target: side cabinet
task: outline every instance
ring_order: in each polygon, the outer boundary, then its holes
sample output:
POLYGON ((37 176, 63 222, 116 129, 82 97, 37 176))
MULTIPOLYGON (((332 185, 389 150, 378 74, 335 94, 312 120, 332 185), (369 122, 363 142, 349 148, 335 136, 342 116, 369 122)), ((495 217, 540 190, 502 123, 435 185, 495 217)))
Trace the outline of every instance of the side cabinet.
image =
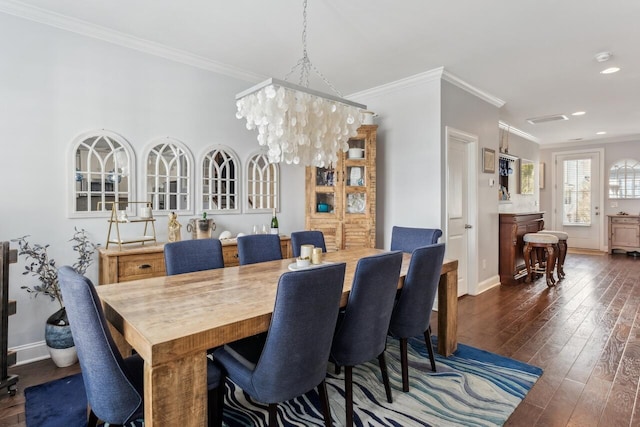
POLYGON ((528 233, 534 233, 544 229, 543 212, 536 213, 502 213, 499 215, 500 219, 499 230, 499 272, 501 284, 513 285, 522 281, 526 274, 526 268, 524 263, 523 250, 524 245, 523 236, 528 233))
POLYGON ((323 232, 328 251, 360 247, 375 247, 376 227, 376 147, 377 125, 362 125, 358 130, 358 135, 348 140, 348 152, 339 151, 337 163, 321 167, 306 167, 306 216, 305 225, 307 230, 318 230, 323 232))
POLYGON ((610 253, 614 253, 614 250, 620 250, 628 252, 640 251, 640 216, 632 215, 608 215, 608 248, 610 253))

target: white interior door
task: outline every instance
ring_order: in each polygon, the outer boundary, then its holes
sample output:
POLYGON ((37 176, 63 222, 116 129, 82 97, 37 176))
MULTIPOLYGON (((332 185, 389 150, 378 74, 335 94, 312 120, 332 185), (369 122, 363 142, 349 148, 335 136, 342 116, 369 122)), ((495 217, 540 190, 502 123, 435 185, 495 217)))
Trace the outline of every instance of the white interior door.
POLYGON ((476 205, 469 202, 475 194, 469 180, 469 176, 475 176, 475 157, 470 153, 475 153, 477 137, 447 128, 447 197, 446 210, 447 214, 446 241, 446 258, 458 259, 458 296, 469 293, 470 287, 469 272, 474 270, 470 267, 470 251, 475 233, 471 219, 476 217, 469 210, 476 205))
POLYGON ((601 250, 603 218, 601 214, 602 196, 601 151, 585 151, 570 153, 559 153, 555 155, 554 192, 554 224, 553 228, 568 233, 569 237, 568 243, 569 247, 601 250))

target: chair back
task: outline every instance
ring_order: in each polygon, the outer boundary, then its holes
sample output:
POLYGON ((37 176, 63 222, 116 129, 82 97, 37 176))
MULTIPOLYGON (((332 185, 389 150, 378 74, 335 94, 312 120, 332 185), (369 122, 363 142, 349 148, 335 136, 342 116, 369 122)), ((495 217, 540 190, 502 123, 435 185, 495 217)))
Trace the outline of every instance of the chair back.
POLYGON ((168 276, 172 275, 220 268, 224 267, 221 242, 217 239, 196 239, 167 243, 164 247, 164 254, 166 273, 168 276))
POLYGON ((91 281, 78 273, 70 266, 63 266, 58 271, 58 278, 81 368, 88 403, 97 417, 112 424, 123 425, 141 415, 143 404, 143 397, 133 384, 133 380, 112 338, 97 294, 91 281))
POLYGON ((320 384, 325 379, 331 342, 336 324, 344 281, 345 263, 337 263, 305 270, 283 273, 279 280, 274 309, 263 350, 254 370, 252 383, 255 387, 257 400, 267 403, 283 402, 307 392, 320 384))
POLYGON ((428 328, 442 268, 445 250, 445 244, 441 243, 418 248, 413 251, 408 271, 398 300, 394 308, 389 329, 392 335, 402 338, 408 338, 422 335, 428 328))
POLYGON ((281 246, 279 236, 274 234, 258 234, 254 235, 247 235, 238 237, 237 241, 239 264, 244 265, 283 259, 282 258, 281 246))
POLYGON ((300 250, 301 246, 306 244, 310 244, 317 248, 317 247, 322 248, 322 252, 326 253, 326 247, 323 232, 315 230, 309 231, 300 231, 291 233, 291 241, 293 256, 296 257, 300 257, 300 250))
POLYGON ((396 251, 362 258, 358 261, 351 290, 344 315, 339 321, 331 349, 331 359, 341 366, 355 366, 376 358, 384 351, 386 344, 386 338, 397 289, 402 261, 402 252, 396 251))
POLYGON ((443 235, 441 229, 418 228, 394 226, 392 229, 391 250, 400 250, 404 252, 411 253, 415 248, 437 243, 439 238, 443 235))

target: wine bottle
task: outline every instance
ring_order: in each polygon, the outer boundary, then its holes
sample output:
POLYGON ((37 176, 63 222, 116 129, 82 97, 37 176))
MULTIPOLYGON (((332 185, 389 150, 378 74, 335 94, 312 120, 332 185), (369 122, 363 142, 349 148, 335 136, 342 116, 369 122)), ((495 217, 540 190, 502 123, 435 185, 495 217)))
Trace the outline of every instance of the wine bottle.
POLYGON ((278 220, 276 214, 276 210, 274 207, 271 222, 270 234, 273 234, 278 235, 279 233, 279 227, 278 220))

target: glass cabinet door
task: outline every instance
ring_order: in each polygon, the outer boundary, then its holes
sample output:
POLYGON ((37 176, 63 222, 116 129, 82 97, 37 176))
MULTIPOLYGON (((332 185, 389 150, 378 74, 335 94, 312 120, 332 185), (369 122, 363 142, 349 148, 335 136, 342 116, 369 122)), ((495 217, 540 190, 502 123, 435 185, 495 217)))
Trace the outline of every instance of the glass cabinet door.
POLYGON ((367 162, 367 153, 365 140, 360 138, 353 138, 348 141, 349 149, 345 154, 345 158, 344 162, 345 166, 345 197, 344 213, 351 215, 363 215, 368 211, 367 206, 367 175, 368 171, 367 162))

